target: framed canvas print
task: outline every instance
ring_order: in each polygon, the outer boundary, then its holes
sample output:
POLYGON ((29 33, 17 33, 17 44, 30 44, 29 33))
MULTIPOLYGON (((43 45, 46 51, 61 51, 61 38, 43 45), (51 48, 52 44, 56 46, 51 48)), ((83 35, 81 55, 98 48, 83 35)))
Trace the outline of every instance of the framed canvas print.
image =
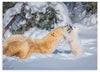
POLYGON ((98 15, 97 10, 98 12, 97 6, 97 2, 48 2, 17 2, 19 1, 13 2, 9 2, 5 1, 1 3, 3 8, 2 17, 3 15, 2 20, 2 38, 3 58, 2 62, 3 64, 3 70, 97 70, 97 26, 98 22, 97 19, 98 15))

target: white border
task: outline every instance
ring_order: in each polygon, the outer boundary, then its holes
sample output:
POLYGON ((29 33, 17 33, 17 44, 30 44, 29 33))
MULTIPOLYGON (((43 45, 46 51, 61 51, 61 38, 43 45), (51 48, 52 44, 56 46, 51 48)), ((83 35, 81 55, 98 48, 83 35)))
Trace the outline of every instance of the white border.
POLYGON ((0 72, 1 72, 2 68, 2 2, 0 0, 0 72))
POLYGON ((34 72, 32 71, 37 72, 42 72, 40 71, 45 72, 52 72, 50 71, 55 72, 61 72, 59 71, 63 72, 67 72, 65 71, 72 72, 100 72, 100 44, 99 46, 100 42, 100 20, 99 22, 100 18, 100 0, 2 0, 2 1, 0 0, 0 56, 1 54, 0 59, 0 72, 7 72, 5 71, 10 72, 18 72, 16 71, 23 72, 21 71, 25 72, 29 71, 27 72, 34 72), (96 70, 2 70, 2 3, 3 1, 7 2, 17 1, 18 2, 49 2, 47 1, 52 2, 98 2, 98 33, 97 37, 98 35, 98 41, 97 39, 98 43, 98 47, 97 45, 98 49, 98 63, 97 61, 98 69, 96 70))
POLYGON ((9 2, 13 1, 22 2, 30 2, 28 1, 33 2, 92 2, 90 1, 95 2, 100 0, 1 0, 4 1, 8 1, 6 2, 10 1, 9 2))

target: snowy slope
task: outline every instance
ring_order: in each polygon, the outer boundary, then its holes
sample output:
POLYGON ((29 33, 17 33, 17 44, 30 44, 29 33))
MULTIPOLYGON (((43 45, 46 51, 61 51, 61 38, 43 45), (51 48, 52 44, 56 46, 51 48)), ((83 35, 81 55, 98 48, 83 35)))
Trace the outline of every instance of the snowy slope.
MULTIPOLYGON (((14 57, 5 57, 7 56, 3 55, 3 69, 6 70, 52 70, 50 69, 57 70, 74 70, 72 69, 81 70, 83 69, 88 70, 93 70, 97 69, 97 22, 95 22, 93 25, 89 26, 88 26, 85 24, 79 23, 81 24, 77 23, 74 23, 82 28, 81 29, 81 30, 79 34, 80 41, 82 46, 83 52, 82 56, 71 56, 69 55, 71 52, 68 42, 66 40, 62 40, 56 49, 52 54, 47 54, 43 55, 45 54, 33 53, 29 58, 25 60, 21 60, 17 57, 13 56, 14 57)), ((28 31, 25 32, 24 35, 31 38, 37 38, 41 39, 42 38, 49 33, 49 31, 43 30, 37 29, 39 28, 33 27, 35 28, 32 28, 28 31)), ((55 7, 57 8, 61 11, 60 13, 64 16, 64 20, 63 23, 60 24, 60 23, 56 26, 55 27, 55 28, 59 26, 65 25, 67 23, 71 24, 71 21, 69 17, 67 7, 62 3, 57 3, 58 6, 55 7)), ((46 5, 45 3, 42 4, 40 3, 41 6, 38 6, 35 4, 37 3, 31 3, 28 5, 30 5, 29 7, 31 7, 31 5, 33 5, 37 6, 36 8, 37 9, 41 7, 43 5, 44 8, 46 5)), ((5 37, 8 37, 8 31, 5 35, 5 37)), ((87 17, 87 21, 89 21, 88 19, 91 19, 87 17)), ((5 20, 8 20, 5 18, 4 16, 5 20)), ((10 11, 10 10, 11 9, 7 10, 10 11)), ((90 21, 92 22, 93 22, 95 21, 90 21)), ((92 18, 94 17, 90 17, 92 18)), ((96 20, 96 18, 94 19, 96 20)), ((84 21, 83 23, 85 23, 84 21)), ((9 12, 8 13, 9 15, 9 12)))

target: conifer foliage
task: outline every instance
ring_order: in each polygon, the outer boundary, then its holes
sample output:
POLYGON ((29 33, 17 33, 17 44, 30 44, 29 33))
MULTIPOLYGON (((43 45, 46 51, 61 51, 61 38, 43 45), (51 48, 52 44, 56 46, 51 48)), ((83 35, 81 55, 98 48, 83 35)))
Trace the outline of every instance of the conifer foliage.
POLYGON ((49 5, 45 8, 45 12, 41 12, 39 11, 32 13, 32 9, 31 8, 28 10, 25 9, 25 6, 27 6, 27 3, 23 3, 22 7, 21 8, 21 13, 20 13, 16 15, 16 19, 14 21, 9 27, 9 28, 13 35, 14 34, 22 34, 26 31, 33 27, 36 27, 41 29, 45 29, 51 31, 49 30, 54 29, 54 24, 58 24, 56 23, 63 21, 59 19, 57 15, 58 13, 59 15, 59 11, 57 10, 53 7, 52 7, 50 2, 48 2, 47 5, 49 5), (21 21, 25 21, 25 23, 23 24, 21 24, 21 21), (29 17, 27 17, 27 14, 29 14, 29 17))

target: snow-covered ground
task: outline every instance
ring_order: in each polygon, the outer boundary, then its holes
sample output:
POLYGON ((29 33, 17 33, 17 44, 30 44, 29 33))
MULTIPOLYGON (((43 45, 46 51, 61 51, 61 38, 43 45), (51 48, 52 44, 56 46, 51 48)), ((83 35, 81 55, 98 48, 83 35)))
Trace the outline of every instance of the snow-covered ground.
MULTIPOLYGON (((21 60, 17 57, 13 56, 14 57, 5 57, 7 56, 3 55, 3 69, 6 70, 96 70, 97 68, 97 24, 96 19, 94 14, 92 18, 91 16, 91 19, 94 18, 93 20, 95 21, 91 21, 90 24, 87 25, 86 23, 89 22, 90 18, 85 18, 85 20, 84 20, 79 24, 77 23, 75 24, 81 27, 81 31, 79 33, 79 37, 81 45, 82 45, 83 53, 81 56, 71 56, 69 55, 71 52, 68 42, 66 40, 62 40, 56 49, 52 54, 47 54, 43 55, 45 54, 33 53, 29 58, 25 60, 21 60)), ((33 28, 32 28, 28 31, 23 34, 26 36, 32 38, 41 38, 48 34, 49 32, 50 31, 42 30, 39 29, 35 27, 33 28)), ((69 17, 68 14, 65 14, 65 16, 68 16, 64 18, 65 22, 62 23, 64 24, 68 22, 70 23, 71 22, 69 17), (69 19, 67 22, 66 19, 69 19)), ((65 8, 63 4, 61 2, 59 6, 59 7, 61 6, 65 8)), ((61 10, 61 11, 66 13, 67 9, 63 10, 65 11, 61 10)), ((58 24, 58 26, 62 26, 62 24, 58 24)), ((8 34, 7 32, 5 36, 9 37, 6 35, 8 34)), ((6 17, 4 21, 7 20, 6 17)))
POLYGON ((97 31, 95 30, 83 30, 85 31, 84 33, 82 32, 79 33, 80 41, 82 46, 83 52, 82 56, 71 56, 67 54, 70 54, 71 51, 69 47, 68 42, 66 40, 62 40, 60 44, 58 46, 55 52, 51 54, 46 54, 46 55, 35 53, 32 54, 31 57, 27 58, 29 59, 23 60, 18 59, 20 58, 14 57, 7 57, 3 55, 3 69, 9 69, 7 70, 12 69, 17 70, 21 69, 23 70, 27 69, 36 70, 36 69, 38 70, 42 69, 46 70, 51 69, 64 70, 62 69, 67 70, 71 69, 71 70, 75 69, 78 70, 76 69, 81 70, 81 69, 90 70, 88 69, 92 70, 97 69, 97 31))

